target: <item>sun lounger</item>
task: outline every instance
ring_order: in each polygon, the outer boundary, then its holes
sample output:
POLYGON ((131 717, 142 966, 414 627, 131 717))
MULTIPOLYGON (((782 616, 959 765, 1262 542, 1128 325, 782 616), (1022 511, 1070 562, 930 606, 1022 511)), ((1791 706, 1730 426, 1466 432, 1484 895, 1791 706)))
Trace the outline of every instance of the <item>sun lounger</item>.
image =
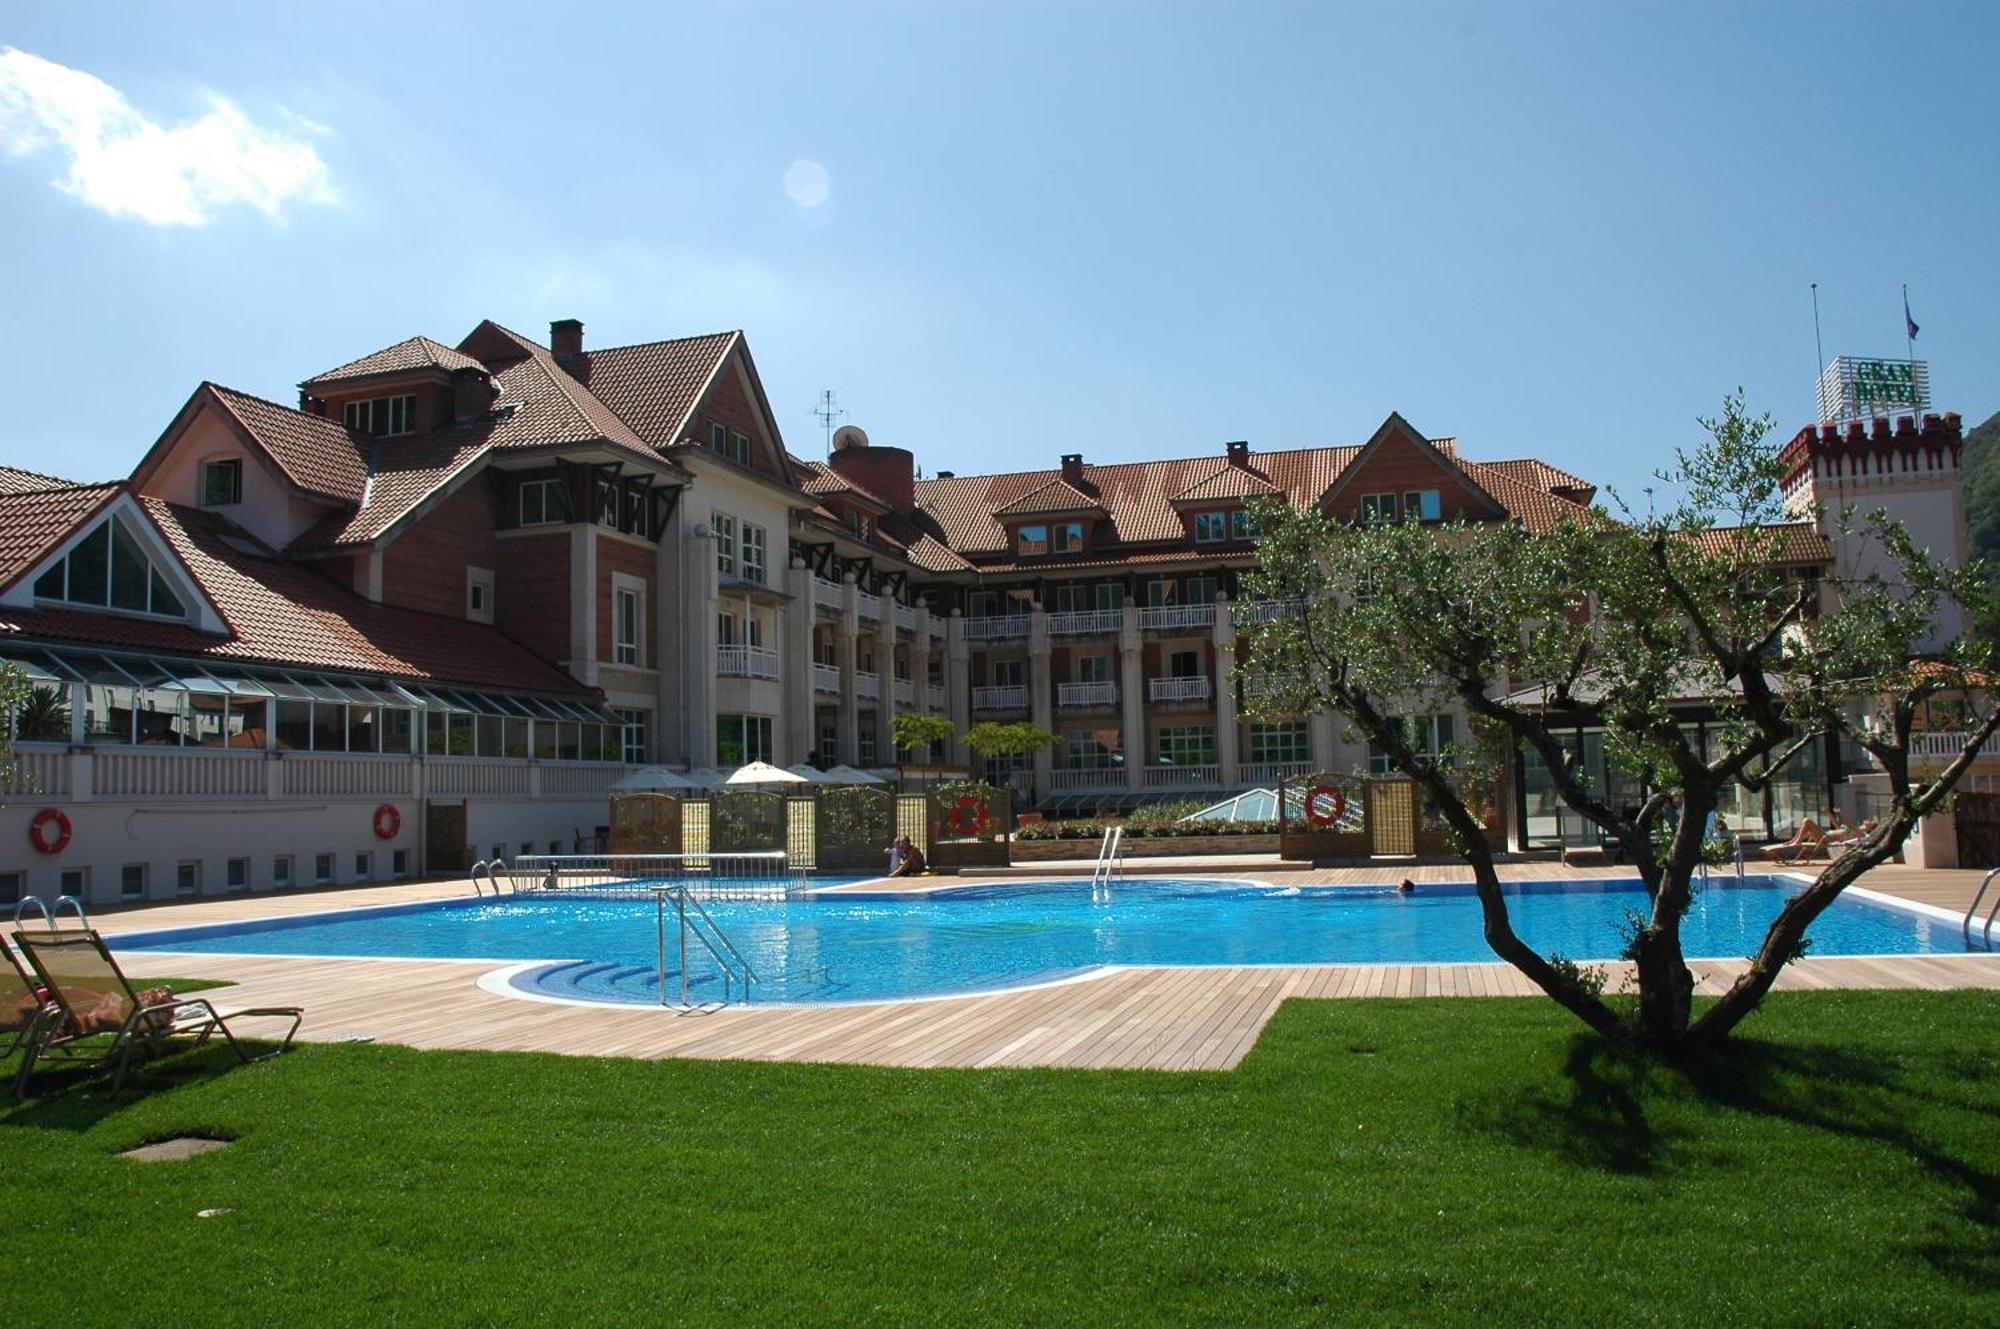
POLYGON ((115 1066, 113 1092, 120 1090, 134 1051, 159 1052, 175 1039, 192 1038, 197 1046, 219 1031, 242 1062, 257 1060, 238 1040, 229 1022, 249 1018, 282 1018, 290 1021, 281 1044, 266 1057, 288 1050, 302 1021, 302 1007, 268 1007, 221 1013, 206 998, 177 996, 164 989, 136 991, 96 930, 84 929, 42 934, 16 933, 14 938, 46 990, 59 1018, 45 1022, 39 1038, 29 1044, 15 1082, 15 1095, 22 1096, 35 1063, 50 1052, 82 1054, 84 1040, 109 1035, 110 1043, 96 1054, 102 1064, 115 1066))
POLYGON ((0 1056, 7 1056, 41 1037, 45 1023, 58 1017, 55 1010, 42 994, 40 984, 13 949, 0 942, 0 950, 6 953, 7 965, 0 968, 0 1038, 12 1030, 12 1039, 0 1056))

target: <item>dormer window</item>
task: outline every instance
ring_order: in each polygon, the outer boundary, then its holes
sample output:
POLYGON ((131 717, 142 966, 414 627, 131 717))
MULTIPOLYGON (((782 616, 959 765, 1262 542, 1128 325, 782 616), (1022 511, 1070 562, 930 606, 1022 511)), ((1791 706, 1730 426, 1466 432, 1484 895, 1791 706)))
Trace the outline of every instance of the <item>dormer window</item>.
POLYGON ((1052 545, 1054 552, 1061 553, 1082 550, 1084 542, 1084 532, 1083 523, 1079 521, 1055 523, 1052 527, 1052 545))
POLYGON ((1440 492, 1434 488, 1420 491, 1408 491, 1403 496, 1403 519, 1407 521, 1435 522, 1441 519, 1441 503, 1440 492))
POLYGON ((123 520, 114 516, 101 522, 75 544, 65 556, 35 581, 33 591, 37 599, 181 619, 187 616, 186 609, 123 520))
POLYGON ((232 459, 206 462, 202 464, 202 505, 207 507, 234 505, 242 502, 242 459, 232 459))
POLYGON ((1226 541, 1229 537, 1229 526, 1227 514, 1220 512, 1203 512, 1196 515, 1194 519, 1194 533, 1197 543, 1210 543, 1226 541))
POLYGON ((1247 509, 1236 509, 1229 512, 1231 539, 1245 541, 1256 539, 1258 533, 1256 515, 1247 509))
POLYGON ((1049 527, 1045 524, 1023 524, 1016 528, 1016 546, 1018 554, 1023 556, 1042 555, 1049 553, 1049 527))
POLYGON ((749 438, 744 434, 734 431, 719 423, 710 423, 710 450, 740 465, 749 466, 749 438))
POLYGON ((344 423, 349 430, 373 437, 387 437, 405 435, 415 430, 415 394, 400 395, 347 402, 343 408, 344 423))
POLYGON ((1366 494, 1361 497, 1359 511, 1362 523, 1393 522, 1398 519, 1398 504, 1397 495, 1393 493, 1366 494))

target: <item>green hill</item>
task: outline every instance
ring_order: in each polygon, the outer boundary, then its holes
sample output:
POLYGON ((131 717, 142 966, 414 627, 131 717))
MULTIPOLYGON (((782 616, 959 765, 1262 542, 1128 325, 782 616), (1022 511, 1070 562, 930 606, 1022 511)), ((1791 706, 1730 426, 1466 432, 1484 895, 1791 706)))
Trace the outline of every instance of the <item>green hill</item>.
POLYGON ((1987 558, 2000 557, 2000 412, 1966 433, 1962 464, 1965 475, 1965 500, 1968 530, 1972 555, 1987 558))

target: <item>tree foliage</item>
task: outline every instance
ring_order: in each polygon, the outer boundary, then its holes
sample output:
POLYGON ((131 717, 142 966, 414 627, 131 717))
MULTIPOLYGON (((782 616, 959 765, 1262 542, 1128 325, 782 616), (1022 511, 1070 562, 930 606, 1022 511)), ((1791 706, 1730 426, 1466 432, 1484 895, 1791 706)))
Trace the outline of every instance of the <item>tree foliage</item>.
POLYGON ((955 726, 948 716, 934 713, 926 714, 905 712, 894 715, 892 723, 893 742, 898 749, 910 750, 947 743, 953 735, 955 726))
POLYGON ((1031 754, 1060 743, 1060 736, 1027 722, 1007 722, 981 721, 969 727, 964 737, 965 746, 983 758, 1005 757, 1031 754))
MULTIPOLYGON (((45 715, 38 719, 33 714, 39 709, 34 701, 36 692, 47 692, 54 698, 54 689, 34 689, 24 671, 16 664, 0 662, 0 714, 7 722, 0 726, 0 795, 15 782, 19 766, 14 744, 18 740, 44 738, 42 730, 49 722, 45 715)), ((66 738, 68 734, 68 715, 66 705, 62 710, 62 732, 56 738, 66 738)))
POLYGON ((2000 719, 1978 690, 1987 661, 1978 632, 1920 659, 1936 613, 1952 601, 1976 609, 1977 569, 1944 568, 1881 515, 1838 514, 1844 537, 1876 555, 1805 577, 1787 554, 1781 476, 1769 418, 1748 415, 1741 394, 1727 398, 1696 447, 1678 452, 1643 513, 1616 502, 1532 534, 1520 524, 1360 524, 1273 504, 1260 512, 1260 566, 1247 591, 1298 606, 1255 627, 1246 659, 1267 685, 1252 712, 1273 717, 1336 710, 1429 796, 1475 874, 1489 944, 1597 1030, 1663 1047, 1722 1038, 1761 1000, 1782 965, 1799 953, 1806 927, 1861 873, 1893 856, 1922 817, 1937 808, 2000 719), (1890 809, 1871 833, 1839 854, 1779 913, 1742 979, 1697 1021, 1680 936, 1711 813, 1732 782, 1758 790, 1797 752, 1837 735, 1868 750, 1889 777, 1890 809), (1639 998, 1630 1012, 1604 999, 1599 977, 1528 946, 1513 931, 1494 862, 1456 779, 1469 762, 1491 769, 1521 748, 1540 755, 1562 803, 1603 833, 1640 872, 1651 902, 1630 940, 1639 998), (1967 698, 1971 745, 1936 776, 1915 777, 1910 734, 1926 700, 1943 694, 1967 698), (1647 792, 1633 805, 1606 799, 1562 733, 1577 724, 1603 732, 1605 761, 1647 792), (1422 752, 1394 717, 1448 709, 1468 717, 1469 740, 1441 753, 1422 752), (1701 746, 1683 725, 1690 711, 1707 714, 1710 740, 1701 746))

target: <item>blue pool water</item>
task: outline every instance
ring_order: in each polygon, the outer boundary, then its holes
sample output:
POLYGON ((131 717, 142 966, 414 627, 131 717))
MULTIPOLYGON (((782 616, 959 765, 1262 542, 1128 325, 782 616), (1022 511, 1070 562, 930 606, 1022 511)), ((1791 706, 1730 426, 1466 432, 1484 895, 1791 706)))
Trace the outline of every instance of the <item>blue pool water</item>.
MULTIPOLYGON (((1055 980, 1107 965, 1490 962, 1471 886, 1422 887, 1407 897, 1392 889, 1304 888, 1221 881, 1133 879, 1094 896, 1088 882, 1052 882, 952 889, 928 897, 846 892, 785 900, 707 903, 707 909, 761 977, 753 1001, 816 1003, 964 993, 1055 980)), ((551 995, 648 1004, 659 999, 654 906, 650 901, 535 897, 532 893, 130 935, 114 942, 122 950, 563 961, 520 975, 517 985, 551 995)), ((1622 948, 1624 917, 1646 903, 1637 881, 1510 883, 1510 911, 1516 930, 1535 948, 1579 959, 1614 958, 1622 948)), ((1839 899, 1810 929, 1814 955, 1930 953, 1963 950, 1954 925, 1911 911, 1850 898, 1839 899)), ((1690 957, 1746 956, 1797 883, 1782 877, 1753 877, 1702 888, 1684 925, 1690 957)), ((688 967, 691 996, 719 999, 721 974, 694 948, 688 967)), ((678 979, 669 914, 669 993, 678 996, 678 979)))

